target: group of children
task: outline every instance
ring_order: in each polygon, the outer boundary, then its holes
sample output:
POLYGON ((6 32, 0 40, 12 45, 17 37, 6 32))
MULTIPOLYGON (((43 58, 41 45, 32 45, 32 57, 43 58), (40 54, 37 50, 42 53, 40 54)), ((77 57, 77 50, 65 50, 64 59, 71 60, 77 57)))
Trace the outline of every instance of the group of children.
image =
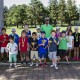
POLYGON ((47 64, 46 59, 47 57, 47 55, 52 62, 52 65, 49 67, 53 67, 53 65, 55 69, 58 69, 57 62, 59 62, 59 60, 63 58, 64 60, 65 58, 68 64, 69 60, 70 58, 71 60, 71 50, 74 49, 74 55, 73 60, 79 60, 79 49, 80 35, 78 31, 78 27, 75 27, 75 32, 73 33, 71 29, 64 31, 60 32, 60 27, 57 27, 55 32, 55 30, 52 30, 51 32, 51 36, 50 38, 46 38, 45 35, 46 35, 45 31, 40 31, 40 27, 37 27, 37 32, 33 32, 31 36, 31 34, 30 29, 29 31, 28 27, 25 27, 25 31, 24 29, 21 33, 21 37, 19 37, 16 33, 16 31, 13 27, 12 32, 13 33, 8 36, 6 33, 6 29, 4 28, 2 28, 2 35, 0 36, 1 50, 1 62, 3 59, 4 54, 4 50, 7 54, 7 59, 9 55, 10 69, 12 66, 12 62, 14 62, 15 69, 17 66, 16 64, 17 60, 17 56, 20 51, 21 63, 22 64, 23 64, 25 60, 26 61, 26 65, 27 64, 29 60, 31 61, 30 66, 33 66, 34 58, 36 62, 36 66, 38 66, 38 65, 42 67, 46 66, 47 64), (30 60, 29 57, 29 50, 30 52, 30 60), (42 62, 43 60, 44 58, 44 63, 42 62), (40 60, 40 65, 39 63, 40 60))

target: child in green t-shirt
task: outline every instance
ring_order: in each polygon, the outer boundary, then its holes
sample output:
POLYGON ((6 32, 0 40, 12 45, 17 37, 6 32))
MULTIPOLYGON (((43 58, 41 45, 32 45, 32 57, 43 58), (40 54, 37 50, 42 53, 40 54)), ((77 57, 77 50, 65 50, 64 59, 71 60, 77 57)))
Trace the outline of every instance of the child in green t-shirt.
POLYGON ((66 32, 64 31, 62 31, 62 37, 59 38, 59 42, 60 40, 59 45, 59 54, 61 58, 64 57, 68 63, 68 55, 67 48, 68 50, 67 45, 68 38, 67 40, 66 36, 66 32))

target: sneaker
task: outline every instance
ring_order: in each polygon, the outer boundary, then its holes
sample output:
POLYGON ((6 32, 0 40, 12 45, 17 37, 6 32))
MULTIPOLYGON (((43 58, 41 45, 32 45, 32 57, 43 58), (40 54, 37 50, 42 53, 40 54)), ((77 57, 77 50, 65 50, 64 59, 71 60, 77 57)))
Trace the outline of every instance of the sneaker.
POLYGON ((36 63, 36 67, 38 67, 38 63, 36 63))
POLYGON ((20 63, 23 64, 23 61, 20 63))
POLYGON ((11 67, 13 66, 9 66, 9 69, 13 68, 11 67))
POLYGON ((51 65, 49 66, 52 67, 55 65, 53 64, 51 65))
POLYGON ((44 65, 40 64, 38 65, 41 67, 44 65))
POLYGON ((15 68, 18 68, 16 64, 15 68))
POLYGON ((56 71, 58 68, 56 65, 55 67, 56 71))
POLYGON ((26 66, 28 63, 28 61, 26 61, 26 66))
POLYGON ((46 66, 49 64, 45 63, 43 64, 46 66))
POLYGON ((31 63, 30 66, 33 66, 33 63, 31 63))

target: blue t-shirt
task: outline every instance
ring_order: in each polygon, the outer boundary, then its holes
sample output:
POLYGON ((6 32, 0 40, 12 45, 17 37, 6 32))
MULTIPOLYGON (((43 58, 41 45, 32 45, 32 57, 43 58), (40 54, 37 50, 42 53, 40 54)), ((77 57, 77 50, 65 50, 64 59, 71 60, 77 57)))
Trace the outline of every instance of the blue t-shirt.
POLYGON ((49 52, 57 51, 57 45, 54 41, 54 39, 57 43, 58 42, 58 38, 54 37, 53 39, 52 37, 48 39, 52 42, 51 43, 49 47, 49 52))
POLYGON ((19 42, 19 36, 16 34, 11 34, 8 36, 14 36, 14 41, 18 46, 19 42))
POLYGON ((26 31, 26 35, 29 36, 30 35, 31 37, 31 31, 29 29, 27 33, 26 31))
POLYGON ((39 45, 43 43, 43 39, 45 41, 44 46, 39 46, 38 51, 40 53, 47 53, 48 49, 47 51, 47 48, 45 48, 48 44, 48 39, 46 38, 40 38, 38 41, 38 43, 39 45))

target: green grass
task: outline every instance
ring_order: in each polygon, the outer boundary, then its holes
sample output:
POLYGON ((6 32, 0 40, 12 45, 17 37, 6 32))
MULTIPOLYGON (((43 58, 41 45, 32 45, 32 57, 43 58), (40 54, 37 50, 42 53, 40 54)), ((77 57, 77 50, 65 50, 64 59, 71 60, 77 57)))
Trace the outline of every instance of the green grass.
MULTIPOLYGON (((12 28, 15 28, 16 29, 16 33, 20 36, 21 36, 21 31, 24 29, 20 28, 12 27, 8 27, 7 29, 7 33, 8 35, 12 33, 11 32, 12 28)), ((36 32, 36 28, 30 28, 31 32, 36 32)), ((66 30, 67 27, 62 27, 61 26, 60 31, 65 30, 66 30)), ((74 27, 72 27, 73 32, 74 31, 74 27)), ((55 30, 57 28, 54 27, 53 29, 55 30)), ((79 33, 80 31, 80 26, 79 28, 79 33)))

